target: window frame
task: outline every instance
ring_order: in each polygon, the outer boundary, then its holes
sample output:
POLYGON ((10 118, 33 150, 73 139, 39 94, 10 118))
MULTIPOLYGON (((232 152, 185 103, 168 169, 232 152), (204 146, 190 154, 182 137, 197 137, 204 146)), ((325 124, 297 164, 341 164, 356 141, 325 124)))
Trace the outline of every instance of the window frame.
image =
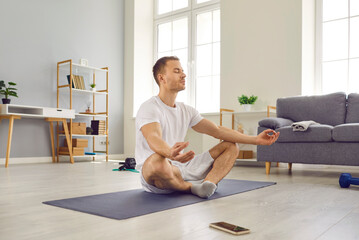
MULTIPOLYGON (((159 15, 157 13, 158 4, 158 0, 155 0, 154 7, 154 45, 153 50, 154 64, 157 59, 158 54, 157 49, 158 51, 158 25, 161 24, 179 19, 187 15, 188 23, 188 53, 187 72, 185 73, 190 81, 187 81, 188 85, 189 91, 187 95, 187 104, 188 104, 194 107, 196 106, 196 83, 195 79, 196 73, 196 68, 195 64, 197 59, 196 56, 196 44, 197 40, 196 37, 197 23, 196 18, 197 14, 218 10, 220 10, 220 0, 213 0, 206 2, 198 4, 197 5, 196 0, 188 0, 188 7, 167 13, 159 15)), ((156 83, 154 80, 153 85, 153 94, 156 94, 158 88, 156 83)))
MULTIPOLYGON (((220 5, 221 4, 218 3, 214 4, 210 4, 210 6, 207 4, 203 7, 192 10, 192 19, 194 19, 192 22, 192 34, 193 38, 191 43, 193 51, 192 54, 192 69, 191 82, 192 84, 190 89, 191 95, 190 97, 192 98, 190 103, 194 105, 191 105, 197 107, 196 98, 197 72, 196 74, 197 53, 196 49, 197 41, 196 35, 197 29, 197 25, 196 16, 199 14, 208 12, 212 12, 216 10, 220 10, 220 5)), ((215 75, 209 75, 212 77, 215 75)), ((213 41, 211 44, 213 45, 213 41)))
POLYGON ((323 48, 322 39, 322 29, 323 9, 323 0, 316 0, 316 30, 316 40, 315 45, 316 43, 315 52, 315 72, 314 93, 318 94, 322 93, 322 46, 323 48))
MULTIPOLYGON (((153 51, 154 49, 153 59, 154 64, 157 60, 158 52, 157 42, 158 38, 158 25, 161 24, 174 21, 182 18, 187 17, 188 21, 188 30, 191 29, 191 13, 187 11, 187 12, 178 13, 174 15, 161 18, 154 21, 154 35, 153 33, 154 39, 154 44, 153 51)), ((189 63, 191 58, 192 60, 192 56, 190 55, 192 51, 191 46, 192 48, 191 41, 191 31, 188 31, 188 52, 187 50, 188 57, 188 61, 189 63)), ((153 90, 152 88, 153 95, 155 95, 158 88, 157 84, 154 80, 153 85, 153 90)), ((192 70, 190 66, 187 66, 188 71, 189 72, 185 73, 188 79, 189 76, 191 80, 191 74, 192 70)), ((188 104, 192 102, 191 101, 190 93, 187 97, 188 104)), ((192 89, 192 87, 190 87, 190 92, 192 89)), ((190 81, 190 85, 192 82, 194 81, 190 81)))
POLYGON ((191 11, 192 5, 192 1, 194 0, 187 0, 188 2, 188 6, 184 8, 178 9, 174 11, 169 12, 161 14, 159 14, 157 13, 158 7, 158 0, 154 0, 154 19, 156 20, 169 17, 189 11, 191 11))
MULTIPOLYGON (((316 23, 315 24, 316 29, 315 44, 316 44, 315 51, 315 71, 314 92, 316 94, 324 94, 323 89, 324 82, 323 79, 323 20, 323 0, 316 0, 316 15, 315 19, 316 23)), ((347 62, 347 79, 343 79, 343 83, 345 80, 346 86, 346 92, 349 93, 350 91, 350 60, 354 59, 358 59, 359 57, 350 57, 350 50, 351 42, 350 38, 351 34, 350 23, 351 25, 351 19, 359 16, 359 15, 350 16, 350 0, 346 0, 348 1, 348 16, 344 18, 333 19, 325 22, 333 21, 337 21, 343 19, 348 19, 348 54, 346 58, 332 60, 326 61, 329 62, 339 61, 346 60, 347 62)))

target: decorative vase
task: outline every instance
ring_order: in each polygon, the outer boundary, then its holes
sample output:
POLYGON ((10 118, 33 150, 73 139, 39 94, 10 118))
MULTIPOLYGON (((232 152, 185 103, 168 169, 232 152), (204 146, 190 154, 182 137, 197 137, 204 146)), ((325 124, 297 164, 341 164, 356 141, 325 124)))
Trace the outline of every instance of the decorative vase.
POLYGON ((94 130, 90 127, 87 127, 86 130, 86 135, 91 135, 93 131, 94 130))
POLYGON ((2 100, 3 104, 10 104, 11 99, 3 98, 2 100))
POLYGON ((244 107, 245 111, 251 111, 252 104, 243 104, 242 106, 244 107))

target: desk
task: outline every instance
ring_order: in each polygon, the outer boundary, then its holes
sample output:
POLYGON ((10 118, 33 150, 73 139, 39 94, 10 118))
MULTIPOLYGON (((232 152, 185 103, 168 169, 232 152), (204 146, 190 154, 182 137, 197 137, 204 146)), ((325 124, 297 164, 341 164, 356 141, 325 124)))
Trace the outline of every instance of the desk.
POLYGON ((69 147, 70 161, 72 163, 74 163, 72 152, 72 141, 71 141, 67 125, 66 119, 75 119, 75 110, 66 109, 52 108, 41 107, 20 105, 8 104, 0 104, 0 124, 3 119, 9 119, 9 126, 7 147, 5 167, 8 167, 8 164, 10 155, 12 135, 14 122, 15 118, 17 120, 22 118, 39 118, 49 122, 50 126, 50 133, 52 150, 52 154, 53 162, 55 162, 54 134, 53 129, 53 122, 62 122, 65 132, 66 140, 69 147))

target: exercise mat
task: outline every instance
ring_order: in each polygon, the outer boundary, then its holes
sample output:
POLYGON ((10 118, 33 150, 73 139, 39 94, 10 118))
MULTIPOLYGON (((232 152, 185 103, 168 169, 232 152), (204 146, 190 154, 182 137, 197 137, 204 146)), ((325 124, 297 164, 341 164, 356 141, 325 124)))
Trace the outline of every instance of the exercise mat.
POLYGON ((218 185, 217 191, 208 199, 203 199, 191 194, 187 193, 176 192, 171 194, 155 194, 146 192, 142 189, 138 189, 118 192, 94 195, 65 199, 43 202, 45 204, 73 210, 100 216, 116 219, 120 220, 166 210, 192 204, 207 201, 257 189, 276 184, 275 182, 266 182, 239 180, 227 179, 223 179, 218 185))

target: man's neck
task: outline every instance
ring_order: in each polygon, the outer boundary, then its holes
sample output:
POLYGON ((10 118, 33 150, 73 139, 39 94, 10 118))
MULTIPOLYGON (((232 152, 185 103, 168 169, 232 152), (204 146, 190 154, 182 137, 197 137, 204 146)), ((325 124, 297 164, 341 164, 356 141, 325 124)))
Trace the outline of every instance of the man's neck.
POLYGON ((158 93, 159 98, 163 101, 162 102, 171 107, 175 107, 175 103, 177 95, 177 92, 173 93, 163 92, 165 91, 160 91, 159 95, 158 93))

